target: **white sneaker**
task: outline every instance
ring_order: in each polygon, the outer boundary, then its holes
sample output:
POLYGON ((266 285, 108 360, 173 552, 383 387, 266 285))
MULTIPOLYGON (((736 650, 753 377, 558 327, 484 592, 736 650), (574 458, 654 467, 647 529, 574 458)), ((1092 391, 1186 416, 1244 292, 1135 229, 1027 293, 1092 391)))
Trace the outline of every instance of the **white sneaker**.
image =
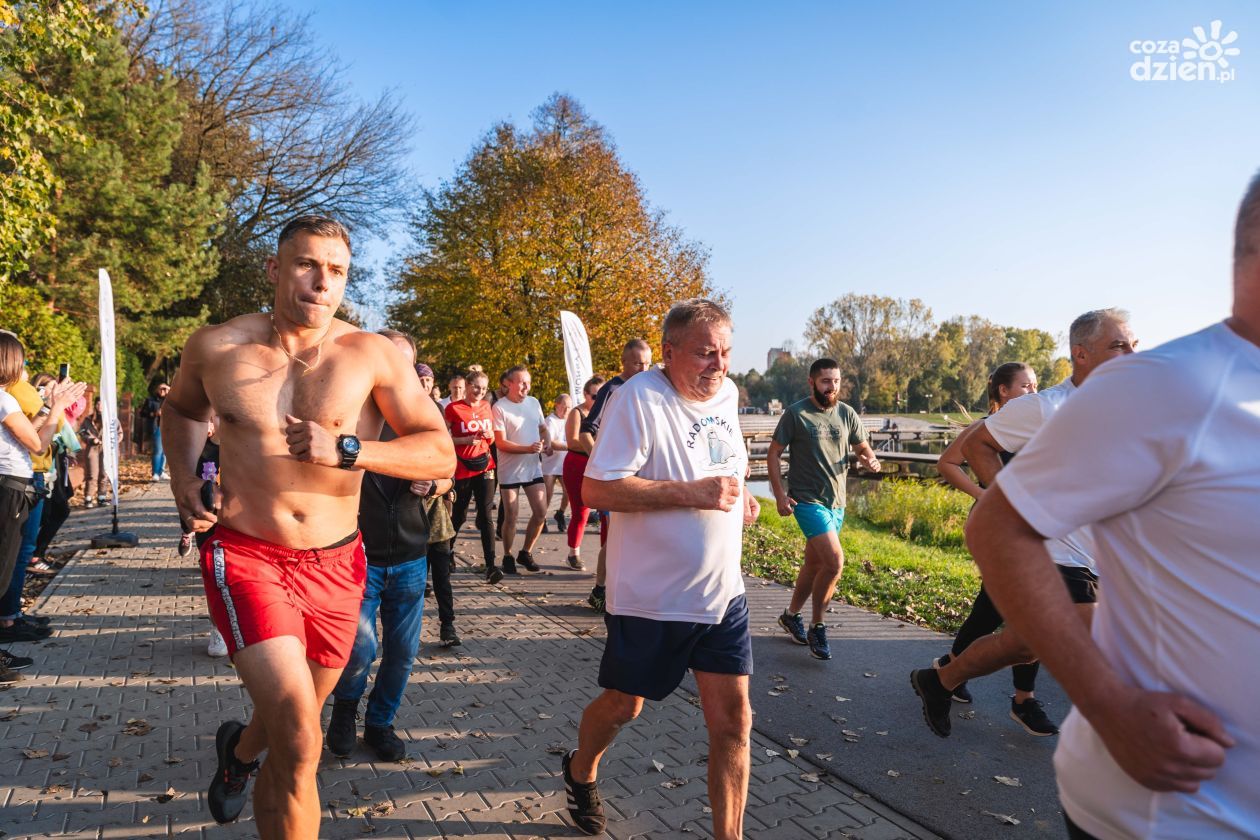
POLYGON ((229 652, 225 640, 217 629, 212 627, 207 653, 211 657, 220 658, 228 655, 229 652))

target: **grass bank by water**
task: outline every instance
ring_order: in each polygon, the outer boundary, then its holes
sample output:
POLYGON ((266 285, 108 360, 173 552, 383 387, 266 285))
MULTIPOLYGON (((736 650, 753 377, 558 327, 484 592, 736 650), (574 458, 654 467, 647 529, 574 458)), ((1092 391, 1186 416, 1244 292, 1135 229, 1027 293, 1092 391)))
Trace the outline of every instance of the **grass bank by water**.
MULTIPOLYGON (((840 537, 846 560, 836 599, 865 609, 946 632, 956 632, 970 608, 981 581, 973 561, 961 543, 961 520, 956 520, 953 500, 935 496, 936 488, 926 489, 923 494, 892 488, 898 500, 876 498, 873 503, 885 511, 913 503, 918 527, 903 528, 902 533, 915 534, 916 539, 906 539, 892 532, 897 524, 879 525, 851 510, 840 537), (922 512, 936 510, 940 515, 940 522, 922 512)), ((760 520, 745 533, 743 566, 746 573, 792 585, 803 558, 805 540, 792 517, 780 517, 771 499, 763 499, 760 520)), ((961 497, 964 514, 969 498, 956 493, 961 497)))

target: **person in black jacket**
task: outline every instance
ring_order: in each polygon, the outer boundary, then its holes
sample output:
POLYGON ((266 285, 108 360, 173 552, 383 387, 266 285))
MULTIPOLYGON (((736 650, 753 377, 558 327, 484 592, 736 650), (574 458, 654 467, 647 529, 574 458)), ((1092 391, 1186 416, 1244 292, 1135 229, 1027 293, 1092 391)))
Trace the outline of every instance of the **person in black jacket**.
MULTIPOLYGON (((340 758, 350 755, 357 744, 357 708, 366 688, 371 667, 379 650, 381 660, 365 711, 363 739, 382 761, 398 761, 406 755, 405 744, 394 731, 392 723, 405 691, 419 644, 428 561, 430 525, 425 502, 452 489, 450 479, 412 482, 366 471, 360 497, 359 526, 367 559, 367 576, 356 638, 349 660, 333 692, 333 711, 326 735, 329 751, 340 758), (376 629, 378 611, 383 635, 378 641, 376 629)), ((409 366, 415 367, 416 347, 411 338, 395 330, 380 330, 409 358, 409 366)), ((396 436, 386 425, 381 432, 382 441, 396 436)))

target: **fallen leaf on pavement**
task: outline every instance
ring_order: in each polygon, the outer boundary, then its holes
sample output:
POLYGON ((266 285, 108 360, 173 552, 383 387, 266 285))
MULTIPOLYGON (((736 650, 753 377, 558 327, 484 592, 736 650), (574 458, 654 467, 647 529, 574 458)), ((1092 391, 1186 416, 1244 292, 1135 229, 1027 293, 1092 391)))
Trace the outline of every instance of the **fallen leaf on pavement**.
POLYGON ((24 756, 29 759, 43 758, 49 755, 48 751, 43 749, 29 748, 23 748, 21 751, 24 756))
POLYGON ((787 749, 787 756, 791 759, 796 759, 799 755, 799 750, 793 749, 787 749))
POLYGON ((653 767, 659 772, 663 772, 666 766, 661 762, 657 760, 653 759, 652 762, 653 767))
POLYGON ((789 740, 796 746, 803 746, 809 743, 809 739, 805 738, 789 736, 789 740))
POLYGON ((802 781, 815 783, 819 782, 819 778, 818 774, 814 773, 804 773, 799 776, 802 781))
POLYGON ((887 776, 895 778, 900 777, 900 772, 895 770, 888 770, 886 774, 887 776))
POLYGON ((995 813, 986 810, 981 812, 984 815, 990 816, 1002 823, 1012 825, 1019 825, 1021 821, 1011 815, 995 813))
POLYGON ((765 752, 768 757, 776 757, 780 755, 780 753, 776 751, 770 749, 766 749, 765 752))
POLYGON ((1022 786, 1020 780, 1016 778, 998 775, 993 777, 995 781, 1005 786, 1018 787, 1022 786))
POLYGON ((833 757, 833 753, 817 753, 816 757, 821 760, 830 762, 833 757))

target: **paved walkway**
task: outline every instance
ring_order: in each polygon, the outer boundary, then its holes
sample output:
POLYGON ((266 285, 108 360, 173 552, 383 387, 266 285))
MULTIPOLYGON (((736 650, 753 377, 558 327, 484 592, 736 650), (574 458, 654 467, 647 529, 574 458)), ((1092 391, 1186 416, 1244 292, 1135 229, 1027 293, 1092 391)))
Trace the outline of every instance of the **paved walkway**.
MULTIPOLYGON (((256 837, 248 807, 237 825, 215 827, 201 799, 213 766, 212 733, 223 719, 246 716, 249 700, 228 664, 204 655, 208 625, 200 578, 193 562, 174 555, 176 529, 167 487, 159 485, 123 498, 123 528, 141 534, 141 546, 128 550, 83 550, 60 574, 35 606, 60 628, 50 641, 15 647, 37 660, 26 679, 0 692, 0 753, 6 760, 0 827, 7 837, 131 838, 205 833, 206 838, 256 837)), ((569 823, 558 776, 560 752, 573 743, 582 708, 598 691, 595 681, 603 625, 580 604, 591 579, 561 569, 562 539, 552 534, 537 553, 547 573, 488 587, 471 574, 457 574, 456 600, 464 646, 450 651, 434 645, 434 623, 426 622, 424 645, 396 726, 411 743, 408 762, 377 764, 364 748, 345 761, 327 757, 320 767, 320 794, 327 808, 321 837, 445 838, 579 837, 569 823)), ((882 840, 936 836, 837 778, 842 756, 763 726, 767 701, 800 689, 771 662, 755 678, 754 703, 762 712, 753 735, 748 838, 849 837, 882 840)), ((613 838, 708 837, 702 712, 693 696, 682 690, 663 703, 649 704, 640 720, 624 730, 601 770, 613 838)), ((939 647, 937 635, 853 611, 846 622, 939 647)), ((103 511, 75 511, 58 544, 80 544, 107 526, 103 511)), ((781 587, 751 598, 760 643, 770 643, 770 604, 782 598, 781 587)), ((460 543, 460 554, 472 553, 469 539, 460 543)))

